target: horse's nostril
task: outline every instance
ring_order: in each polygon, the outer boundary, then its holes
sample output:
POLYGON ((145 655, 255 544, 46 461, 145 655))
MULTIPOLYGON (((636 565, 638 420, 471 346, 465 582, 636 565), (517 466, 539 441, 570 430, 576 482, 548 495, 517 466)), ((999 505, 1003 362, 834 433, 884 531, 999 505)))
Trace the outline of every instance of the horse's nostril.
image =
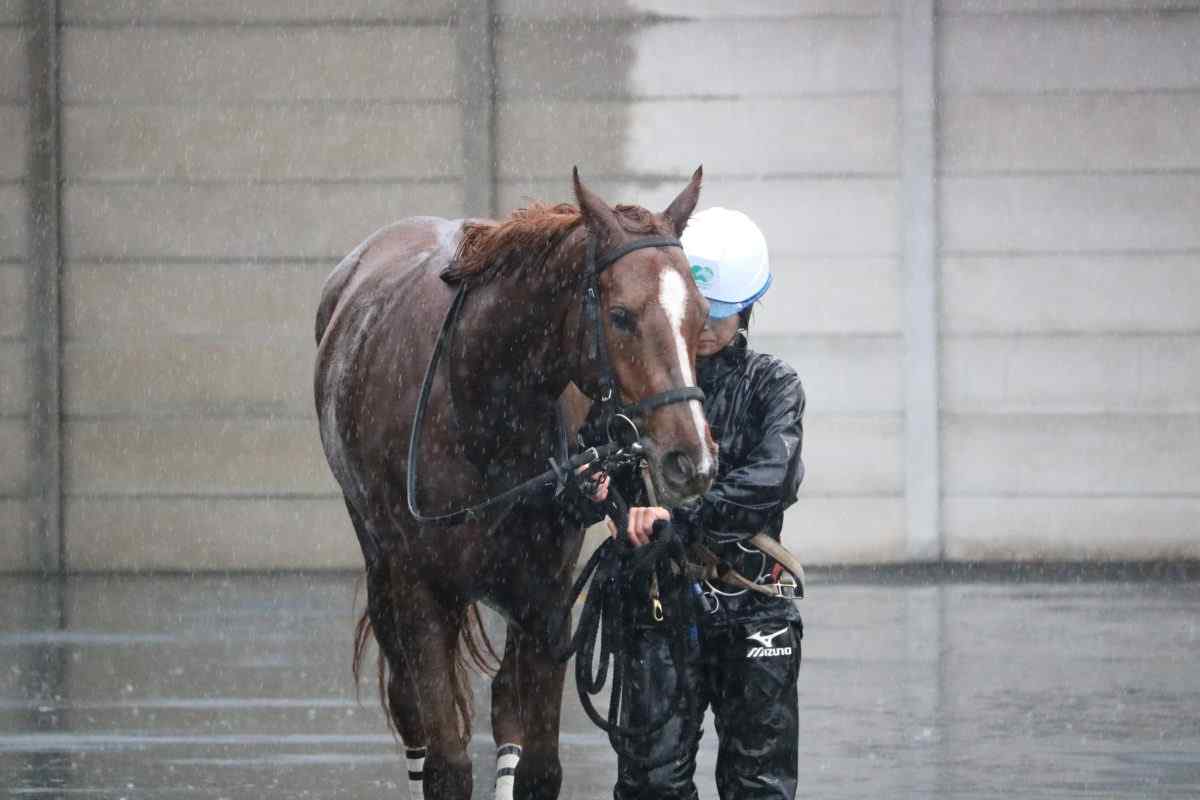
POLYGON ((690 457, 682 451, 676 450, 670 452, 664 456, 662 464, 665 479, 674 486, 679 487, 685 486, 693 481, 697 475, 696 465, 690 457))

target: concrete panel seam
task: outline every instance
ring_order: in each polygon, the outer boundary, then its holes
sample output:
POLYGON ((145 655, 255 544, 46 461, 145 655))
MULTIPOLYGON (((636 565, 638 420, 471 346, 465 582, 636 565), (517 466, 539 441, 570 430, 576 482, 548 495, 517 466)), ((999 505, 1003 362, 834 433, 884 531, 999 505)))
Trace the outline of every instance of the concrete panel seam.
POLYGON ((63 514, 62 399, 61 374, 61 280, 63 263, 61 169, 60 36, 58 0, 30 0, 34 26, 29 48, 31 144, 28 175, 30 192, 30 367, 33 384, 30 420, 31 434, 31 496, 35 561, 44 574, 59 573, 64 569, 63 514))
POLYGON ((939 225, 935 187, 937 168, 937 85, 937 33, 933 1, 899 2, 900 109, 901 182, 900 223, 905 314, 904 331, 907 348, 905 363, 905 406, 904 459, 908 557, 919 562, 944 558, 944 544, 941 527, 941 469, 939 409, 939 320, 938 253, 939 225))

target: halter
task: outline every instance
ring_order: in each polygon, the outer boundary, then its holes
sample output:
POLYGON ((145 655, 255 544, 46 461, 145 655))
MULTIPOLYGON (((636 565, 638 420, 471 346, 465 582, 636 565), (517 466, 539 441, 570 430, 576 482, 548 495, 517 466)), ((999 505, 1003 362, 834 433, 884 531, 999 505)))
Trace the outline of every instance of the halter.
POLYGON ((541 489, 548 481, 559 480, 582 465, 610 456, 621 448, 612 442, 610 430, 614 421, 623 417, 640 437, 634 420, 643 419, 652 411, 665 405, 693 400, 702 401, 705 395, 698 386, 675 387, 623 407, 618 399, 599 308, 599 276, 609 267, 631 252, 648 247, 683 247, 678 239, 670 237, 650 237, 634 240, 612 250, 597 258, 595 238, 589 235, 586 246, 583 311, 580 324, 593 330, 589 359, 595 362, 600 376, 598 382, 601 426, 610 439, 607 445, 592 448, 561 465, 552 463, 552 468, 475 505, 444 514, 426 515, 417 508, 417 459, 424 419, 436 369, 465 300, 467 289, 465 284, 460 286, 445 317, 426 370, 417 404, 409 443, 406 488, 408 510, 418 525, 452 526, 477 517, 484 511, 541 489))

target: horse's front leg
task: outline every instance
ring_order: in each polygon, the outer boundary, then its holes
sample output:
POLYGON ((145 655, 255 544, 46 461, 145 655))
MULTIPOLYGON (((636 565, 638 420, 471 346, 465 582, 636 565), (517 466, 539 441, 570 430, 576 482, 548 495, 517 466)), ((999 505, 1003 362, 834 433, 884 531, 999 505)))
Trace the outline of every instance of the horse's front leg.
POLYGON ((496 763, 495 800, 513 800, 515 774, 523 753, 524 735, 519 688, 517 684, 518 631, 511 623, 507 629, 503 656, 500 667, 492 681, 492 721, 493 737, 497 748, 496 763))
POLYGON ((519 629, 510 625, 507 631, 503 660, 492 684, 492 717, 493 735, 497 748, 495 800, 529 800, 558 797, 562 776, 558 752, 559 723, 565 668, 541 642, 531 636, 522 636, 519 629))
POLYGON ((558 797, 562 781, 562 769, 558 751, 563 688, 566 666, 555 657, 553 645, 546 642, 545 637, 524 633, 519 636, 516 657, 516 685, 520 700, 521 720, 523 724, 524 744, 515 776, 515 800, 554 800, 558 797))
POLYGON ((494 538, 499 557, 493 573, 506 577, 492 588, 497 606, 507 609, 515 623, 508 627, 501 669, 492 683, 493 732, 498 749, 497 778, 506 778, 500 771, 514 768, 513 781, 497 780, 497 800, 557 799, 562 780, 558 743, 563 686, 566 668, 555 656, 562 637, 570 632, 559 630, 569 594, 571 572, 577 560, 583 534, 580 530, 563 530, 555 515, 534 509, 513 516, 494 538))

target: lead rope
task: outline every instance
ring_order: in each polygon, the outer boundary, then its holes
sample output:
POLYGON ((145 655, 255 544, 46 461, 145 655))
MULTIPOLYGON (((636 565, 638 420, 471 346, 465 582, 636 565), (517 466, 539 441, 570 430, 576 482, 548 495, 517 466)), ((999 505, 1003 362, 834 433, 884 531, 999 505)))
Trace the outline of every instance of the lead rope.
MULTIPOLYGON (((686 704, 686 716, 693 719, 697 714, 695 692, 688 686, 687 665, 688 645, 696 615, 687 580, 673 580, 674 590, 666 595, 666 618, 661 624, 669 627, 672 663, 677 664, 675 686, 669 703, 661 714, 638 725, 623 725, 619 722, 628 700, 627 677, 633 666, 632 631, 628 625, 632 615, 626 600, 643 594, 634 589, 648 585, 650 578, 670 569, 671 562, 686 564, 686 548, 668 521, 656 521, 651 543, 635 549, 616 538, 607 539, 593 554, 574 583, 565 613, 554 640, 561 641, 563 632, 570 629, 571 611, 585 587, 589 587, 575 632, 557 655, 564 662, 574 655, 576 683, 582 708, 595 725, 607 733, 615 752, 646 770, 669 763, 677 757, 688 725, 680 727, 681 744, 656 761, 634 752, 638 742, 666 726, 681 704, 686 704), (599 713, 592 698, 603 690, 612 672, 607 718, 599 713)), ((627 527, 627 506, 615 487, 611 487, 609 513, 621 531, 627 527)))

